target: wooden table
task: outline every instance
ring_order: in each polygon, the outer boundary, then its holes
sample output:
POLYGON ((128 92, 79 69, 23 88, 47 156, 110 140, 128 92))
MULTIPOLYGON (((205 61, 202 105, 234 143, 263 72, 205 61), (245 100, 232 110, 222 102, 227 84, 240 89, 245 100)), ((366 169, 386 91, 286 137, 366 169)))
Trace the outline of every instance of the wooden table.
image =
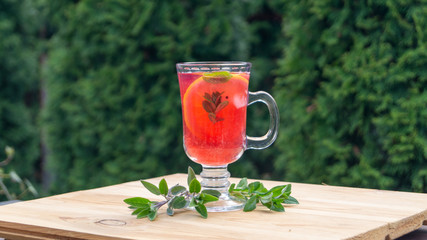
MULTIPOLYGON (((376 190, 296 183, 292 183, 292 195, 300 201, 299 205, 285 207, 286 213, 271 212, 260 207, 252 212, 237 211, 224 213, 209 213, 208 219, 202 219, 196 212, 183 210, 179 211, 172 217, 167 216, 164 208, 159 211, 158 218, 152 222, 147 219, 136 219, 122 199, 137 196, 141 196, 156 200, 162 199, 146 191, 139 181, 135 181, 91 190, 80 191, 12 204, 0 207, 0 237, 15 239, 204 239, 372 239, 394 239, 427 224, 427 194, 376 190)), ((186 183, 186 174, 173 174, 165 177, 169 185, 186 183)), ((284 182, 262 181, 268 189, 284 182)), ((157 185, 161 178, 147 179, 157 185)), ((233 183, 240 179, 231 179, 233 183)))

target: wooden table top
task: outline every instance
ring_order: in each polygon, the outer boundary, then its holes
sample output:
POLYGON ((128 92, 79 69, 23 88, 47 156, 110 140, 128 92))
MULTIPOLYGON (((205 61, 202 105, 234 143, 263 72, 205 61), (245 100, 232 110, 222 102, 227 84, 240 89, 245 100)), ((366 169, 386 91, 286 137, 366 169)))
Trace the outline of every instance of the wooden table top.
MULTIPOLYGON (((427 194, 366 189, 308 184, 292 183, 292 194, 301 204, 285 206, 286 212, 282 213, 270 211, 261 206, 252 212, 237 211, 222 213, 209 213, 208 219, 201 218, 197 213, 190 210, 178 210, 173 217, 167 216, 165 207, 160 209, 157 219, 152 222, 147 219, 136 219, 123 201, 126 198, 138 196, 160 201, 161 198, 150 193, 137 181, 89 190, 73 192, 29 201, 20 202, 0 207, 0 237, 15 239, 200 239, 204 238, 213 239, 345 239, 394 239, 419 228, 423 223, 427 226, 427 194)), ((178 183, 186 184, 186 175, 182 174, 164 176, 170 186, 178 183)), ((286 183, 273 181, 260 181, 268 188, 286 183)), ((157 185, 162 177, 146 180, 157 185)), ((239 179, 232 178, 231 182, 237 183, 239 179)))

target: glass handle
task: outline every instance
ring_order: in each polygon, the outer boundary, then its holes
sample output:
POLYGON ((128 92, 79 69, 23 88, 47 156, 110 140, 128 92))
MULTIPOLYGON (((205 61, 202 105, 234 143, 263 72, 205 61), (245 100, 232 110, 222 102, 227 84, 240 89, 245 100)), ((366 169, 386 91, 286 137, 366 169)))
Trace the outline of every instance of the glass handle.
POLYGON ((274 99, 271 95, 263 91, 253 92, 249 92, 249 97, 248 106, 256 102, 261 102, 267 105, 269 111, 270 117, 270 123, 268 132, 264 136, 260 137, 255 137, 247 136, 247 145, 246 149, 263 149, 269 147, 276 139, 278 134, 279 120, 279 113, 277 105, 274 99))

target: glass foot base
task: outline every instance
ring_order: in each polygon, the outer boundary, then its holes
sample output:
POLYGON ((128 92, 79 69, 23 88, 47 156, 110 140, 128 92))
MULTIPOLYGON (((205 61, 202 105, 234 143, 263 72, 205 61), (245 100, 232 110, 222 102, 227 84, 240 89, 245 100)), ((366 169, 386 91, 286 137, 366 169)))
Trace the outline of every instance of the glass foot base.
POLYGON ((221 194, 218 201, 210 202, 205 204, 208 212, 220 212, 233 211, 243 209, 245 201, 231 197, 228 192, 228 190, 230 183, 228 180, 230 174, 227 170, 227 166, 207 166, 203 165, 203 170, 200 175, 202 178, 201 184, 203 190, 215 190, 220 192, 221 194))
POLYGON ((230 198, 229 194, 222 194, 219 198, 219 200, 214 202, 210 202, 205 204, 206 207, 208 212, 221 212, 234 211, 243 209, 245 202, 238 199, 230 198))

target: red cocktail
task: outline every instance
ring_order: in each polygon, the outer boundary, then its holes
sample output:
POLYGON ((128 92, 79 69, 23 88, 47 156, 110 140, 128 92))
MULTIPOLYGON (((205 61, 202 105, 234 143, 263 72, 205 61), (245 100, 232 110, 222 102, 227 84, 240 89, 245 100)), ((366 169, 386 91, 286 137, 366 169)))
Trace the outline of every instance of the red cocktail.
POLYGON ((239 73, 217 72, 215 76, 208 77, 209 73, 198 72, 196 73, 178 73, 180 85, 183 117, 184 146, 189 157, 194 161, 204 165, 217 166, 226 165, 235 161, 241 156, 245 149, 246 145, 246 112, 248 100, 248 89, 249 73, 239 73))

